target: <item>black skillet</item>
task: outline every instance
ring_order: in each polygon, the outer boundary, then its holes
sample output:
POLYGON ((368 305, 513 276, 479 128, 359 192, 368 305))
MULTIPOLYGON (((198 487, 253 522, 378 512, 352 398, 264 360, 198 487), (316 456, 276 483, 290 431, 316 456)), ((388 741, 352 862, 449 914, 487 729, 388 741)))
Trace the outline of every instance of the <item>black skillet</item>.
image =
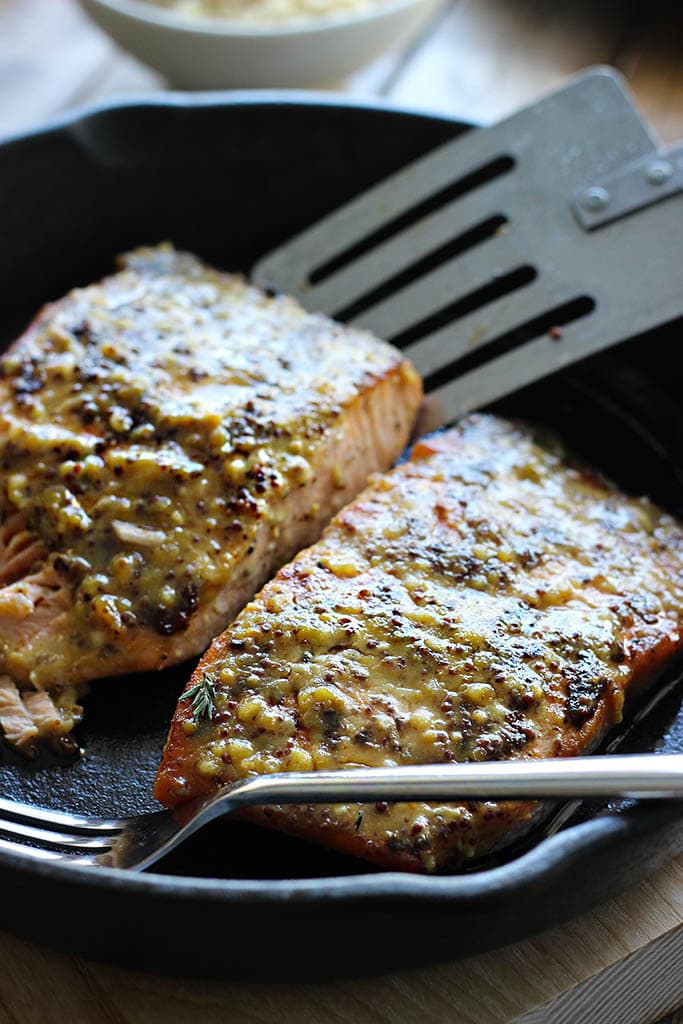
MULTIPOLYGON (((0 854, 0 927, 65 950, 135 966, 217 976, 309 977, 332 972, 355 973, 454 958, 498 946, 555 924, 624 889, 683 850, 683 805, 674 803, 585 806, 550 838, 546 829, 500 859, 457 876, 421 877, 384 873, 286 837, 228 821, 215 823, 147 875, 26 862, 22 857, 0 854)), ((167 238, 223 267, 247 271, 257 256, 398 167, 466 129, 456 122, 312 96, 281 93, 172 97, 101 108, 0 146, 0 342, 7 345, 43 302, 109 272, 116 252, 167 238)), ((648 493, 673 511, 683 512, 683 429, 680 416, 681 370, 676 355, 679 325, 673 325, 527 390, 502 404, 501 411, 554 425, 579 452, 635 493, 648 493)), ((88 813, 122 814, 151 809, 150 786, 174 704, 190 666, 158 674, 96 683, 79 737, 85 755, 75 763, 27 765, 5 750, 0 766, 0 791, 4 797, 88 813)), ((683 750, 681 688, 674 685, 645 720, 632 726, 621 750, 683 750)))

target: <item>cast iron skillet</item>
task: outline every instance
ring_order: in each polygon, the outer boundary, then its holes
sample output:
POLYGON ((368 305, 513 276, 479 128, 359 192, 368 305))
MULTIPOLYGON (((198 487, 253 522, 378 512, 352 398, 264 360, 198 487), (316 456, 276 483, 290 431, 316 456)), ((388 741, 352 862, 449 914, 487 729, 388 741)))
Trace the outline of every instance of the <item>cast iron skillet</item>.
MULTIPOLYGON (((21 935, 89 956, 183 973, 271 977, 375 970, 453 958, 504 944, 566 919, 623 889, 683 849, 683 808, 679 803, 584 807, 570 825, 548 839, 539 833, 504 858, 459 876, 421 877, 383 873, 295 840, 233 822, 217 822, 146 876, 27 862, 20 856, 0 855, 0 925, 21 935)), ((247 270, 258 255, 396 168, 466 129, 456 122, 313 96, 282 93, 176 96, 96 109, 0 147, 0 342, 7 345, 43 302, 109 272, 116 252, 166 238, 226 268, 247 270)), ((575 448, 633 492, 646 492, 675 512, 683 509, 682 429, 678 413, 681 380, 674 349, 678 331, 675 325, 526 390, 501 406, 502 411, 556 426, 575 448)), ((86 753, 76 764, 27 765, 6 751, 0 769, 0 792, 6 797, 84 812, 123 814, 152 808, 150 787, 172 709, 190 666, 156 674, 95 684, 79 739, 86 753)), ((683 749, 683 715, 675 687, 642 726, 634 726, 621 750, 683 749)))

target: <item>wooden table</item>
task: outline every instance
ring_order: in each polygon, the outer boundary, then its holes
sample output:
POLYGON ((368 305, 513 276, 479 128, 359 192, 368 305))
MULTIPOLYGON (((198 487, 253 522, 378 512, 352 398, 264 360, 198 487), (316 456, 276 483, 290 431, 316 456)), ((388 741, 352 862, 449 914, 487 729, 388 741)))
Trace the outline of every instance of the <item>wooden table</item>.
MULTIPOLYGON (((0 934, 0 1023, 141 1024, 328 1024, 499 1024, 503 1022, 570 1024, 647 1024, 683 1003, 683 857, 653 878, 581 918, 527 941, 457 963, 369 980, 266 986, 193 982, 138 974, 61 955, 0 934)), ((680 4, 577 0, 569 5, 531 0, 462 0, 443 9, 417 40, 352 77, 342 88, 357 96, 382 96, 410 107, 481 122, 497 119, 587 64, 610 63, 625 71, 644 111, 665 141, 683 137, 683 11, 680 4)), ((164 89, 160 76, 118 51, 82 14, 72 0, 0 0, 0 135, 20 131, 73 106, 99 99, 164 89)))

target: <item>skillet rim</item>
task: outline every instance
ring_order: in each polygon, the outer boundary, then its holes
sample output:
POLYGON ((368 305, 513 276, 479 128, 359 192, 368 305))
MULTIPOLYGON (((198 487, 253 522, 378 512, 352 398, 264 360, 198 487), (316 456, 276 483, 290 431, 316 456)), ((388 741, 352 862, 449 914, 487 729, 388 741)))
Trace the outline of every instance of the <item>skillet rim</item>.
POLYGON ((331 876, 302 879, 220 879, 162 874, 153 871, 137 872, 114 868, 78 866, 78 862, 36 861, 30 855, 0 851, 0 869, 6 865, 19 872, 64 882, 73 881, 83 885, 116 890, 121 887, 142 893, 151 890, 160 895, 180 896, 192 900, 208 896, 229 904, 249 900, 255 905, 276 904, 279 910, 292 903, 303 903, 308 910, 361 899, 374 902, 394 901, 397 897, 414 904, 475 902, 493 895, 501 897, 508 892, 536 886, 576 859, 583 858, 617 842, 626 842, 642 830, 653 831, 683 819, 683 809, 676 800, 637 803, 617 813, 607 813, 570 827, 540 842, 528 851, 501 865, 468 874, 426 875, 396 872, 382 872, 345 876, 331 876))
POLYGON ((386 112, 413 118, 433 120, 463 130, 479 126, 442 113, 399 103, 386 98, 367 98, 330 91, 318 90, 269 88, 265 89, 207 90, 203 91, 164 90, 156 92, 133 92, 120 99, 107 99, 79 105, 64 113, 42 119, 33 127, 0 134, 0 151, 10 145, 34 141, 49 135, 61 132, 72 136, 80 125, 94 120, 100 116, 132 109, 138 110, 145 107, 166 108, 182 111, 197 108, 281 106, 309 107, 350 108, 379 113, 386 112))
MULTIPOLYGON (((358 899, 380 903, 397 901, 422 904, 467 905, 489 897, 526 889, 536 891, 559 873, 571 872, 571 864, 616 843, 626 843, 643 832, 676 831, 677 835, 658 856, 651 855, 640 875, 651 873, 683 849, 683 828, 675 829, 677 823, 683 825, 683 803, 664 801, 650 804, 644 801, 617 813, 607 813, 565 829, 504 864, 468 874, 425 875, 391 872, 296 879, 219 879, 159 874, 154 872, 134 873, 118 869, 79 867, 77 863, 32 860, 30 855, 0 851, 0 872, 13 871, 59 882, 73 882, 88 889, 91 885, 113 891, 120 889, 192 900, 206 898, 231 904, 248 902, 255 906, 313 910, 353 903, 358 899)), ((441 113, 408 107, 386 99, 370 99, 320 91, 271 89, 198 92, 168 92, 133 94, 122 99, 85 104, 27 130, 0 136, 0 157, 6 149, 43 141, 51 136, 64 135, 83 145, 78 132, 108 116, 151 108, 184 112, 200 109, 286 106, 389 113, 408 119, 429 120, 464 131, 473 125, 441 113)), ((623 881, 615 892, 626 887, 623 881)), ((604 898, 614 893, 606 890, 604 898)))

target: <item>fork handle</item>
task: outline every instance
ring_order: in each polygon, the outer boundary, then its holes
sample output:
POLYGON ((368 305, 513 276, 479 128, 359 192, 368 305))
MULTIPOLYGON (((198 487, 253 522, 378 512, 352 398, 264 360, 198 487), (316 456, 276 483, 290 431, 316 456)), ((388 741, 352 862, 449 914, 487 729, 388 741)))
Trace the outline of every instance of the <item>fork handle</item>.
POLYGON ((591 798, 683 798, 683 754, 647 755, 617 755, 559 759, 409 766, 385 768, 356 768, 343 770, 268 774, 240 781, 210 799, 201 816, 205 820, 241 806, 253 805, 393 801, 496 799, 591 798))
POLYGON ((432 801, 455 802, 460 800, 625 797, 683 798, 683 754, 677 755, 616 755, 562 759, 409 766, 386 768, 351 768, 342 770, 268 774, 244 779, 223 788, 203 802, 188 802, 172 812, 162 811, 131 819, 110 852, 94 861, 109 866, 139 870, 149 866, 211 820, 246 806, 391 801, 432 801))

